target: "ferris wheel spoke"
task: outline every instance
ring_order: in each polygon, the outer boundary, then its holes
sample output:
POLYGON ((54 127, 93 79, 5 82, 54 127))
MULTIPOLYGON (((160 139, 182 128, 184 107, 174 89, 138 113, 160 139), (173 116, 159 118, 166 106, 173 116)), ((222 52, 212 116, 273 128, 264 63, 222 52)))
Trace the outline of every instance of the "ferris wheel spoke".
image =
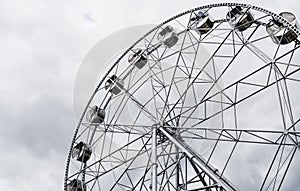
MULTIPOLYGON (((264 71, 267 67, 271 65, 271 63, 265 65, 253 72, 238 81, 233 83, 226 87, 224 87, 222 91, 227 91, 231 89, 236 93, 232 94, 235 96, 230 100, 235 100, 233 103, 229 104, 225 108, 214 113, 204 119, 198 120, 200 121, 196 123, 192 126, 196 126, 221 113, 236 105, 241 103, 246 100, 252 97, 262 91, 276 84, 277 82, 283 80, 288 77, 300 70, 300 69, 297 69, 288 74, 284 77, 277 79, 278 81, 272 81, 270 82, 269 80, 260 86, 253 85, 257 87, 255 89, 251 89, 248 94, 244 96, 239 98, 238 96, 239 88, 238 89, 239 84, 244 84, 242 83, 247 82, 247 78, 249 78, 259 72, 264 72, 264 71)), ((220 92, 216 92, 218 93, 213 94, 205 99, 200 100, 199 103, 195 104, 195 106, 182 112, 180 115, 184 115, 183 114, 188 112, 191 110, 196 110, 194 109, 200 106, 200 105, 208 102, 220 94, 220 92)))
MULTIPOLYGON (((286 80, 284 79, 278 82, 277 80, 276 87, 277 87, 279 103, 281 111, 281 114, 283 126, 285 130, 292 127, 287 127, 290 123, 291 124, 294 131, 296 130, 293 114, 289 97, 290 97, 289 94, 287 87, 286 80)), ((279 73, 280 72, 274 72, 275 74, 275 79, 278 79, 280 74, 282 75, 280 77, 284 78, 283 74, 279 73)), ((297 136, 293 137, 295 138, 295 142, 298 143, 298 138, 297 136)), ((295 144, 296 146, 300 151, 300 146, 299 144, 295 144)), ((288 136, 288 138, 294 140, 290 137, 292 136, 288 136)), ((277 70, 278 71, 278 68, 276 68, 273 70, 277 70)))
POLYGON ((289 161, 287 158, 288 162, 288 163, 283 175, 280 182, 278 186, 278 190, 280 190, 283 182, 285 178, 289 168, 290 168, 290 166, 296 153, 297 149, 295 148, 293 151, 292 156, 291 156, 289 161))
MULTIPOLYGON (((289 50, 281 55, 278 56, 275 60, 275 61, 279 61, 281 59, 289 55, 294 54, 295 51, 299 49, 300 45, 300 44, 295 44, 295 47, 290 50, 289 50)), ((296 65, 297 66, 299 66, 298 62, 296 65)), ((289 61, 291 59, 290 57, 289 61)))
MULTIPOLYGON (((131 157, 125 159, 121 159, 123 160, 122 163, 121 163, 106 171, 101 174, 99 173, 96 177, 91 179, 92 180, 87 181, 87 183, 94 181, 98 179, 106 174, 110 172, 116 171, 120 169, 123 172, 119 176, 115 183, 111 186, 110 190, 113 190, 113 188, 120 184, 120 180, 125 177, 125 178, 129 178, 129 179, 125 179, 128 181, 129 180, 131 182, 130 178, 131 177, 127 176, 127 172, 131 170, 135 171, 134 170, 134 168, 132 169, 131 165, 136 161, 138 157, 142 156, 147 153, 152 149, 150 148, 146 148, 146 144, 148 143, 151 138, 150 138, 146 141, 145 145, 141 145, 143 146, 138 150, 137 150, 136 154, 131 157)), ((109 161, 102 161, 102 163, 105 162, 111 162, 109 161)), ((141 166, 140 168, 146 168, 141 166)))
MULTIPOLYGON (((170 81, 170 85, 168 89, 167 90, 166 98, 165 100, 164 109, 162 111, 162 119, 165 112, 165 107, 167 110, 167 106, 170 98, 169 99, 171 91, 173 83, 174 85, 175 83, 175 76, 177 75, 175 75, 177 71, 180 59, 180 57, 182 53, 184 47, 184 43, 183 43, 180 47, 178 52, 178 56, 176 57, 176 61, 174 62, 177 62, 172 65, 176 66, 173 73, 171 78, 170 81)), ((188 32, 186 32, 184 33, 183 42, 184 42, 186 41, 188 32)))
MULTIPOLYGON (((130 178, 127 173, 128 171, 132 171, 134 172, 136 170, 135 167, 131 167, 131 164, 140 156, 145 153, 148 153, 149 150, 145 152, 137 153, 136 155, 131 158, 122 159, 124 160, 124 163, 128 163, 130 164, 125 166, 127 166, 125 170, 123 172, 119 177, 115 183, 111 188, 111 191, 114 187, 118 186, 125 187, 130 186, 128 187, 134 186, 134 185, 133 181, 130 180, 130 184, 132 185, 126 185, 119 182, 122 178, 130 178)), ((151 167, 148 160, 147 164, 143 167, 141 168, 145 168, 145 173, 148 172, 151 167)), ((113 170, 117 170, 117 168, 124 166, 123 163, 115 167, 114 168, 113 170)), ((141 180, 141 178, 136 184, 135 186, 137 186, 141 180)), ((101 177, 100 176, 99 173, 96 177, 97 178, 101 177)), ((143 150, 141 148, 139 152, 143 150)), ((103 160, 102 163, 104 162, 103 160)), ((163 166, 165 165, 160 165, 163 166)), ((108 171, 110 171, 109 169, 108 171)))
MULTIPOLYGON (((128 160, 129 164, 128 165, 122 173, 118 178, 114 184, 110 189, 111 190, 112 190, 118 185, 120 180, 127 175, 128 180, 129 180, 132 185, 132 182, 130 178, 131 177, 126 174, 129 172, 127 171, 131 169, 130 168, 134 161, 136 161, 137 158, 142 154, 144 153, 142 152, 140 152, 144 149, 146 149, 145 145, 143 145, 143 147, 141 149, 132 159, 128 160)), ((144 152, 146 152, 150 151, 148 150, 146 151, 144 152)), ((149 138, 147 142, 150 140, 149 138)))
MULTIPOLYGON (((279 173, 283 166, 287 161, 291 154, 293 153, 294 149, 293 149, 287 154, 287 158, 285 160, 283 157, 285 149, 285 147, 283 147, 280 154, 280 158, 277 166, 275 169, 275 174, 271 181, 270 182, 269 186, 267 187, 267 191, 272 185, 273 189, 273 191, 276 187, 276 181, 278 181, 279 177, 279 173)), ((292 160, 293 157, 292 156, 290 160, 292 160)))
MULTIPOLYGON (((185 135, 180 136, 184 139, 193 139, 200 140, 215 141, 215 140, 231 142, 249 143, 256 144, 262 144, 279 145, 282 137, 287 135, 291 136, 295 136, 300 137, 300 131, 294 132, 296 131, 286 131, 284 130, 280 131, 262 130, 256 129, 258 130, 252 129, 244 129, 212 128, 208 128, 203 127, 203 128, 199 127, 191 128, 179 127, 181 135, 184 131, 185 135)), ((295 143, 297 141, 291 141, 289 142, 285 142, 284 145, 289 146, 296 146, 295 143)), ((292 128, 293 126, 289 127, 292 128)))
MULTIPOLYGON (((273 191, 274 190, 276 189, 276 190, 280 189, 282 183, 285 176, 284 176, 287 172, 293 159, 297 149, 296 147, 291 148, 287 151, 286 152, 287 148, 283 145, 285 144, 280 144, 275 154, 268 170, 265 177, 260 190, 264 189, 268 191, 271 187, 273 191), (281 174, 282 175, 278 174, 282 171, 283 171, 283 175, 281 174), (277 167, 276 165, 277 162, 277 167)), ((287 140, 286 136, 282 138, 281 142, 283 143, 287 140)))
MULTIPOLYGON (((195 55, 192 61, 193 64, 192 65, 190 69, 190 73, 188 73, 188 81, 185 87, 187 89, 188 89, 190 85, 192 88, 193 94, 195 101, 195 103, 197 102, 196 99, 197 100, 195 92, 195 89, 193 85, 191 85, 192 81, 192 76, 195 66, 196 60, 196 56, 197 58, 196 52, 198 52, 199 48, 199 43, 196 48, 194 47, 193 46, 195 53, 195 55)), ((182 93, 179 93, 180 99, 182 99, 182 105, 186 102, 187 96, 187 91, 186 91, 182 93)), ((183 58, 182 60, 183 60, 186 67, 186 70, 189 71, 189 67, 186 66, 186 63, 183 58)), ((182 113, 184 107, 181 107, 180 112, 178 113, 182 113)), ((169 114, 172 109, 169 109, 168 112, 169 114)), ((180 120, 180 117, 177 117, 178 121, 180 120)), ((177 103, 176 102, 174 106, 178 104, 179 103, 177 103)), ((174 109, 173 110, 174 112, 174 109)))
MULTIPOLYGON (((146 138, 146 140, 148 140, 143 146, 149 142, 149 136, 147 139, 147 135, 149 135, 149 132, 146 133, 136 138, 126 144, 125 144, 120 147, 110 151, 106 155, 102 155, 102 157, 98 160, 86 166, 86 168, 91 168, 92 166, 99 165, 101 163, 112 163, 109 160, 110 157, 114 157, 114 155, 118 154, 123 151, 126 151, 126 148, 131 145, 136 143, 137 142, 142 140, 140 139, 146 138)), ((75 173, 69 177, 71 178, 75 176, 76 176, 82 172, 80 171, 76 173, 75 173)), ((111 168, 110 170, 104 172, 106 173, 112 170, 111 168)), ((100 177, 98 174, 96 177, 100 177)), ((112 141, 112 139, 109 140, 112 141)))
MULTIPOLYGON (((204 65, 202 69, 195 77, 192 81, 191 83, 194 83, 195 82, 195 78, 196 80, 200 75, 204 69, 208 64, 211 59, 209 59, 204 65)), ((182 97, 182 95, 171 109, 166 116, 168 116, 172 110, 174 110, 175 107, 179 102, 182 97)), ((218 47, 212 55, 211 57, 212 59, 213 55, 215 55, 219 49, 222 45, 222 44, 218 46, 218 47)), ((184 92, 184 94, 188 91, 191 86, 190 84, 184 92)), ((223 41, 222 43, 225 42, 225 41, 228 37, 230 34, 230 32, 223 41)))
MULTIPOLYGON (((290 67, 293 66, 292 61, 296 48, 297 50, 297 45, 299 48, 299 44, 298 46, 296 42, 294 46, 294 47, 291 51, 293 52, 291 52, 287 63, 281 63, 282 64, 287 65, 287 66, 284 72, 283 71, 284 75, 286 75, 290 67)), ((278 61, 277 63, 279 64, 280 62, 278 61)))
MULTIPOLYGON (((140 109, 142 110, 140 111, 143 111, 148 118, 155 123, 157 120, 153 114, 148 110, 146 109, 145 105, 138 101, 131 93, 127 92, 126 93, 126 94, 133 103, 140 109)), ((148 103, 151 101, 146 102, 148 103)), ((151 100, 153 99, 152 97, 151 100)))
POLYGON ((161 176, 160 187, 160 189, 164 190, 166 186, 170 187, 169 182, 169 180, 172 176, 172 172, 169 172, 171 168, 175 165, 177 161, 176 160, 174 156, 174 158, 171 156, 175 154, 172 151, 174 145, 172 143, 168 142, 168 144, 161 150, 163 150, 160 155, 160 157, 163 159, 159 160, 159 156, 157 162, 158 162, 160 169, 158 173, 157 172, 158 177, 161 176), (170 145, 168 150, 166 150, 168 146, 169 145, 170 145))
MULTIPOLYGON (((174 70, 173 75, 174 76, 169 87, 169 92, 168 94, 165 90, 166 97, 168 97, 170 93, 172 87, 173 85, 176 92, 177 90, 178 95, 181 97, 183 97, 184 92, 182 93, 181 94, 181 90, 179 90, 178 84, 182 82, 188 81, 186 85, 187 86, 189 86, 191 79, 192 74, 195 67, 194 68, 196 56, 194 56, 193 61, 193 65, 190 67, 187 66, 185 59, 187 59, 183 56, 184 52, 183 54, 184 49, 186 49, 185 47, 181 47, 182 51, 180 53, 179 51, 179 56, 177 60, 176 69, 178 69, 179 70, 174 70), (175 75, 177 71, 181 71, 187 76, 185 77, 179 78, 175 77, 175 75), (178 61, 181 59, 183 64, 184 65, 180 65, 178 61)), ((196 52, 192 52, 190 53, 194 54, 198 51, 199 45, 198 43, 196 47, 193 45, 196 43, 191 42, 194 50, 196 52)), ((170 109, 170 106, 174 105, 172 104, 168 103, 170 104, 165 104, 166 111, 169 113, 170 109)), ((184 104, 186 96, 186 94, 185 94, 183 99, 182 100, 182 104, 184 104)), ((163 73, 162 74, 163 76, 163 73)))
MULTIPOLYGON (((175 66, 171 66, 171 67, 164 70, 162 68, 160 62, 158 62, 157 67, 158 67, 158 71, 156 72, 153 70, 151 70, 152 74, 151 77, 151 82, 153 94, 154 101, 156 110, 157 118, 158 120, 162 114, 163 113, 158 111, 160 106, 158 105, 157 101, 161 101, 165 102, 164 95, 167 95, 166 88, 172 85, 168 84, 166 84, 164 78, 164 72, 168 71, 166 70, 171 70, 176 67, 175 66)), ((167 103, 167 107, 169 107, 168 105, 167 103)))
POLYGON ((141 177, 132 188, 134 190, 138 190, 138 186, 140 188, 139 190, 141 191, 143 187, 147 188, 147 185, 144 183, 146 183, 150 180, 146 180, 146 175, 150 172, 151 168, 151 157, 149 157, 147 161, 147 164, 143 174, 141 177))

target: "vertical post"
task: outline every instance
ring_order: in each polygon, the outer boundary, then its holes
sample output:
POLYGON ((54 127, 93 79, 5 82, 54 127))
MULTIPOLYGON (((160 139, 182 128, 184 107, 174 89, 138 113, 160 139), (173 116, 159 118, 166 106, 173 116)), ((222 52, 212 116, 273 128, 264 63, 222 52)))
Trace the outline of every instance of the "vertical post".
POLYGON ((157 126, 155 125, 153 126, 152 127, 152 191, 157 191, 157 126))
POLYGON ((175 146, 176 158, 177 163, 176 166, 176 176, 175 174, 176 181, 175 186, 176 184, 176 189, 177 191, 180 190, 179 185, 179 176, 180 170, 179 172, 180 164, 179 165, 180 161, 178 161, 179 159, 179 150, 177 146, 175 146))
POLYGON ((187 171, 188 166, 187 168, 188 163, 187 159, 188 161, 187 156, 185 156, 185 187, 184 187, 186 191, 187 189, 187 178, 188 180, 187 176, 188 170, 187 171))

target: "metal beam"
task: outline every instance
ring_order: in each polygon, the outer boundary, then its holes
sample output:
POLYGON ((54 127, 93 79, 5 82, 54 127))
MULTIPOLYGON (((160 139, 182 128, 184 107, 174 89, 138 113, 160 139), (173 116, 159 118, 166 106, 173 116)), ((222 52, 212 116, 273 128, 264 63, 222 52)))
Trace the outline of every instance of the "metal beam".
POLYGON ((157 161, 157 127, 154 125, 152 128, 152 191, 157 191, 157 164, 158 166, 157 161))
POLYGON ((206 164, 202 158, 203 157, 199 156, 196 152, 194 152, 192 148, 191 148, 186 144, 182 141, 177 139, 171 135, 161 126, 159 127, 158 127, 163 134, 174 144, 182 151, 185 153, 190 160, 192 162, 193 162, 203 171, 220 187, 221 187, 227 191, 233 191, 237 190, 231 183, 223 177, 222 177, 216 173, 216 169, 214 169, 206 164))

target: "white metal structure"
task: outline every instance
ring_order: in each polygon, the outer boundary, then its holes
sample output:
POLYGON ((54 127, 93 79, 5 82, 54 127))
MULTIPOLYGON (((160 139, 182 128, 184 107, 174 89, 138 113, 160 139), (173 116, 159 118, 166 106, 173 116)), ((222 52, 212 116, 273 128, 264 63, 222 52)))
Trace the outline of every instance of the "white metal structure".
POLYGON ((285 187, 285 180, 299 153, 300 117, 300 75, 299 32, 296 17, 290 13, 275 14, 262 8, 246 4, 230 3, 222 3, 199 7, 182 13, 171 18, 151 30, 130 47, 113 63, 103 79, 99 83, 87 104, 75 131, 67 161, 65 180, 65 190, 72 191, 144 190, 190 190, 278 190, 285 187))

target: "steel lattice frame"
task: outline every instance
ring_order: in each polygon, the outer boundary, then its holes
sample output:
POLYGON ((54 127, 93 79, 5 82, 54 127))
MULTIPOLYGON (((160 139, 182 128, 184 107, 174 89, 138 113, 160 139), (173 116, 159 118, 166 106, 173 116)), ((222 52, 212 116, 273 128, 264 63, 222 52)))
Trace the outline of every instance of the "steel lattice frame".
MULTIPOLYGON (((233 175, 237 173, 238 166, 246 150, 257 155, 268 156, 260 167, 263 172, 256 184, 259 190, 280 190, 288 171, 299 150, 300 118, 299 103, 297 103, 297 91, 300 93, 299 43, 298 39, 287 45, 274 44, 264 29, 270 19, 275 18, 285 26, 287 30, 292 30, 299 36, 299 30, 281 17, 267 10, 252 5, 232 3, 222 3, 199 7, 177 15, 154 28, 125 51, 112 65, 96 88, 84 110, 74 134, 67 162, 65 178, 65 190, 72 179, 82 180, 86 185, 88 190, 224 190, 237 190, 244 187, 238 183, 239 179, 233 175), (250 28, 242 33, 229 25, 225 17, 227 12, 236 6, 244 7, 254 13, 255 19, 250 28), (215 18, 215 26, 207 34, 201 35, 190 29, 190 19, 200 10, 207 12, 215 18), (171 25, 178 32, 179 40, 175 46, 168 48, 161 46, 156 37, 158 32, 166 25, 171 25), (73 146, 82 141, 92 146, 92 156, 85 164, 71 158, 73 146), (127 58, 136 47, 148 51, 148 62, 144 68, 139 69, 128 63, 127 58), (102 124, 92 124, 85 120, 86 113, 94 104, 106 110, 106 117, 102 124), (104 88, 105 81, 113 74, 124 80, 124 87, 121 93, 114 95, 104 88), (262 106, 266 103, 272 105, 262 106)), ((240 176, 248 176, 246 171, 240 176)))

